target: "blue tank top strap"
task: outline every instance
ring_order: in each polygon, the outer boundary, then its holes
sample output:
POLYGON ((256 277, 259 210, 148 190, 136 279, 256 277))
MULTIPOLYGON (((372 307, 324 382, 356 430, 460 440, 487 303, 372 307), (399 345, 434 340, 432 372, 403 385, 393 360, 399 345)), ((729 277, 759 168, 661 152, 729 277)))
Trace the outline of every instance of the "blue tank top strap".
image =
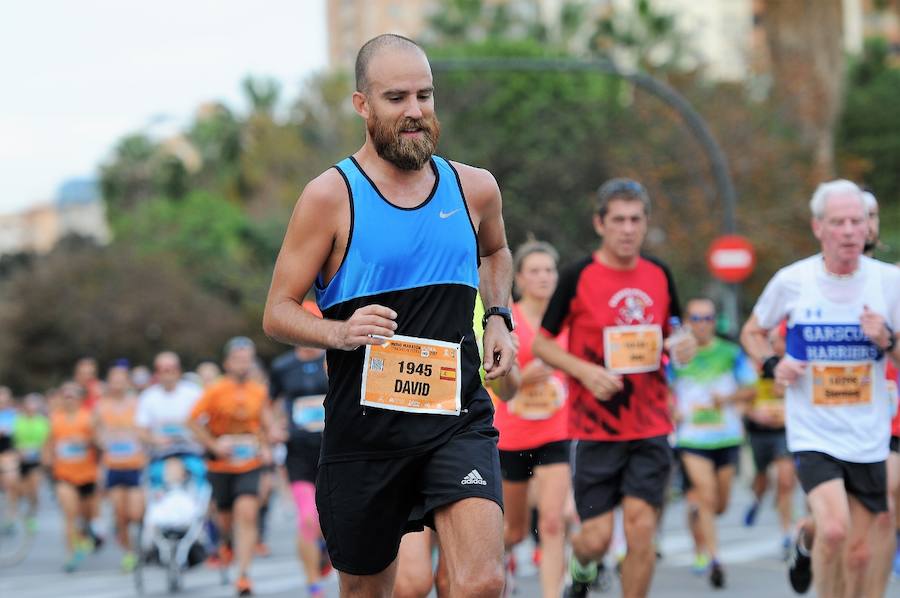
POLYGON ((399 207, 386 198, 351 156, 335 165, 347 184, 351 204, 351 226, 346 255, 334 278, 325 285, 319 277, 316 286, 317 304, 322 311, 346 301, 378 294, 441 284, 459 284, 478 289, 478 258, 477 239, 456 172, 450 163, 441 157, 433 156, 431 163, 435 176, 434 186, 429 196, 412 208, 399 207))

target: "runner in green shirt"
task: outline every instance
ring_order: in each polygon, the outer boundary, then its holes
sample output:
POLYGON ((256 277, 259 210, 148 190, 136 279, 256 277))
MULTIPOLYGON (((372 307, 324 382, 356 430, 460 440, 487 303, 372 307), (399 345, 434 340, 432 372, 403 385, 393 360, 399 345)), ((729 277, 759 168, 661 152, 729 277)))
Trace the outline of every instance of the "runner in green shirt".
POLYGON ((26 396, 23 402, 23 408, 16 418, 13 429, 13 446, 19 457, 20 479, 19 489, 22 497, 28 501, 28 509, 26 517, 26 525, 30 531, 34 531, 36 524, 36 516, 38 504, 38 493, 41 477, 41 468, 42 452, 49 435, 49 420, 42 412, 44 400, 42 395, 35 393, 26 396))

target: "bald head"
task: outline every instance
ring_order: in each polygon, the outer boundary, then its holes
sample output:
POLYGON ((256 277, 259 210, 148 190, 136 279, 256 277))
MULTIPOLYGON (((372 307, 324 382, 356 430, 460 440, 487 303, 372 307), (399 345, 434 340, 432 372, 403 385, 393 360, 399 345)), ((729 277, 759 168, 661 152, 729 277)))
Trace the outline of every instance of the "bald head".
POLYGON ((369 86, 369 65, 376 55, 385 50, 404 50, 417 52, 424 55, 422 48, 412 40, 403 36, 395 34, 383 34, 371 39, 362 46, 357 56, 355 66, 356 90, 365 94, 369 86))

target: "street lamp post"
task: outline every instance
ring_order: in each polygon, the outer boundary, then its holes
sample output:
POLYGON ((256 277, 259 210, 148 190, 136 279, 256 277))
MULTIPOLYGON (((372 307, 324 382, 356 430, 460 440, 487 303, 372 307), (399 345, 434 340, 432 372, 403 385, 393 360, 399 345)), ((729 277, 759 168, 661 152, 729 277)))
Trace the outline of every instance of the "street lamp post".
MULTIPOLYGON (((736 195, 725 155, 716 141, 702 116, 693 108, 688 100, 668 84, 645 73, 623 70, 609 60, 564 58, 483 58, 459 58, 434 60, 431 64, 434 71, 497 71, 542 72, 546 71, 565 72, 596 72, 619 77, 656 97, 676 112, 700 144, 708 158, 718 194, 723 206, 723 219, 721 227, 723 234, 734 234, 736 230, 735 210, 736 195)), ((723 311, 729 323, 729 333, 736 334, 738 318, 738 285, 727 283, 724 299, 723 311)))

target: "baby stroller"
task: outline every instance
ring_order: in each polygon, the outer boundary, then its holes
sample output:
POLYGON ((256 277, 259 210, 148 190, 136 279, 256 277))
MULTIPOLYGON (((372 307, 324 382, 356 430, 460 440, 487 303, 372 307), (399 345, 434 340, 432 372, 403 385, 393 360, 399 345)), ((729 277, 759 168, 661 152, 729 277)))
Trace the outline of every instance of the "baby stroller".
POLYGON ((183 574, 187 569, 204 562, 207 555, 204 545, 207 513, 212 489, 206 481, 201 461, 197 459, 199 466, 188 457, 171 457, 160 463, 151 464, 151 486, 147 491, 147 506, 138 536, 140 558, 134 572, 134 579, 137 592, 142 595, 145 585, 145 572, 148 567, 157 566, 165 568, 168 593, 181 590, 183 574), (158 471, 162 475, 154 475, 154 465, 158 471))

